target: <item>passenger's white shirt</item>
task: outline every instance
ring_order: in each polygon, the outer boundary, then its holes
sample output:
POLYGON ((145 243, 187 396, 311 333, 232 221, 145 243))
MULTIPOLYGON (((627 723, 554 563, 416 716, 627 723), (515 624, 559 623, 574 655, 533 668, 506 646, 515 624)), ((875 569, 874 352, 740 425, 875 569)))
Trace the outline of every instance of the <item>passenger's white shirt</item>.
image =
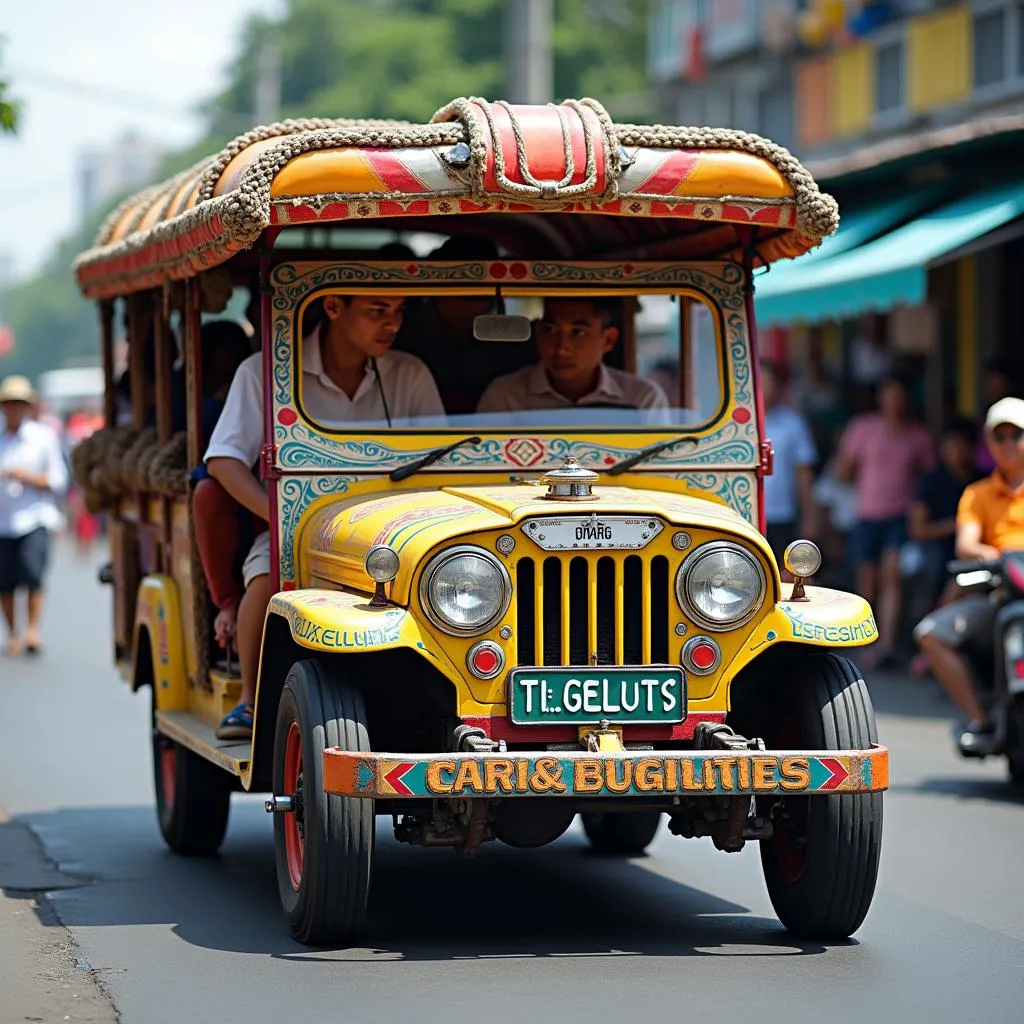
POLYGON ((23 537, 41 527, 52 530, 60 529, 64 522, 56 497, 66 489, 69 479, 58 436, 50 427, 33 420, 25 420, 16 433, 9 433, 0 417, 0 537, 11 538, 23 537), (12 468, 45 475, 50 489, 46 491, 5 477, 12 468))
POLYGON ((797 471, 801 468, 813 467, 817 459, 816 448, 807 423, 802 415, 787 405, 778 404, 764 413, 765 434, 772 443, 774 451, 774 471, 764 479, 766 521, 770 524, 795 522, 800 515, 797 471))
POLYGON ((597 385, 593 391, 574 402, 562 395, 553 388, 542 365, 538 363, 507 375, 496 378, 484 391, 478 404, 477 412, 515 412, 533 409, 561 409, 587 406, 597 403, 619 403, 639 409, 667 409, 669 404, 663 390, 656 384, 623 371, 601 365, 597 385))
MULTIPOLYGON (((322 426, 328 427, 361 422, 372 423, 378 428, 387 426, 384 407, 376 377, 368 361, 365 375, 351 400, 324 372, 318 336, 313 332, 302 341, 302 378, 299 398, 308 416, 322 426)), ((263 442, 263 382, 262 353, 256 353, 242 362, 236 372, 204 458, 231 457, 251 466, 257 461, 263 442)), ((404 352, 390 351, 376 360, 393 427, 404 426, 414 417, 417 426, 434 421, 444 424, 444 408, 432 376, 423 361, 404 352)))

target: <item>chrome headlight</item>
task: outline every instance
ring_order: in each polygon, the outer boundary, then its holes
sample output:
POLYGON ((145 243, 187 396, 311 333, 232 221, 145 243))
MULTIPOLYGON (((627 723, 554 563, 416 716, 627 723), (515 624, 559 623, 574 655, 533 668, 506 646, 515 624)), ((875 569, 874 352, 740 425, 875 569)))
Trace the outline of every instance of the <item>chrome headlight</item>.
POLYGON ((485 631, 503 616, 511 600, 511 581, 506 569, 488 552, 479 547, 463 546, 446 549, 429 562, 421 578, 420 594, 424 609, 435 625, 447 632, 459 635, 475 635, 485 631))
POLYGON ((766 576, 756 557, 740 545, 722 540, 701 545, 681 564, 676 577, 676 592, 680 607, 698 623, 709 630, 724 630, 739 626, 751 618, 762 604, 766 589, 766 576))

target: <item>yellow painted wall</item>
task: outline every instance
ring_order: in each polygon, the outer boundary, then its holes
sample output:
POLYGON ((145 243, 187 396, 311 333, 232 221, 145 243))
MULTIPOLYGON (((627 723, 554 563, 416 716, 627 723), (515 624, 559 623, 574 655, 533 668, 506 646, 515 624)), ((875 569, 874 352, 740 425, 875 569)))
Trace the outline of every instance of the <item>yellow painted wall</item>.
POLYGON ((966 6, 960 6, 912 20, 908 22, 908 52, 909 106, 911 110, 917 112, 953 104, 968 98, 972 88, 972 71, 973 23, 970 9, 966 6))
POLYGON ((835 135, 842 136, 857 133, 870 127, 874 115, 875 74, 874 49, 869 44, 864 43, 840 49, 832 55, 831 68, 832 125, 835 135))

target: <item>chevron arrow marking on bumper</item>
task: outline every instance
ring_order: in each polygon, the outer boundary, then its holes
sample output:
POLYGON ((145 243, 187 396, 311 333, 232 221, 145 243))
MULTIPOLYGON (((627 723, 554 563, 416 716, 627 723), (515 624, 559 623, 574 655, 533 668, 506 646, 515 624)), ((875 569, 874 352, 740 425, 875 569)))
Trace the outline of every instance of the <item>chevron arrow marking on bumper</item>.
POLYGON ((412 795, 412 790, 402 781, 404 776, 409 770, 415 766, 413 762, 401 762, 389 771, 384 774, 383 778, 395 791, 397 795, 406 796, 412 795))
POLYGON ((820 786, 822 790, 832 790, 837 788, 848 778, 850 773, 841 761, 835 758, 821 758, 820 763, 832 772, 832 777, 820 786))

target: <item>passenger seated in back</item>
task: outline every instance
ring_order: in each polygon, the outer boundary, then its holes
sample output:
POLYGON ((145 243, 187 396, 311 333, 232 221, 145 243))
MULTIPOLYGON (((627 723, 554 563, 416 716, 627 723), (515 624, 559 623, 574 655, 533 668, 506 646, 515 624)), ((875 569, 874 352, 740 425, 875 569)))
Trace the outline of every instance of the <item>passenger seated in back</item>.
MULTIPOLYGON (((402 319, 405 300, 399 296, 327 296, 321 302, 325 318, 316 330, 302 340, 300 395, 307 414, 322 423, 367 422, 378 424, 443 417, 443 408, 432 378, 423 363, 407 354, 389 352, 402 319)), ((263 483, 253 471, 264 440, 262 358, 257 354, 244 361, 232 382, 223 411, 204 457, 210 473, 236 501, 245 506, 263 525, 243 563, 244 594, 237 608, 237 641, 242 684, 238 705, 224 717, 216 733, 221 740, 251 737, 263 626, 270 598, 271 548, 266 528, 271 510, 263 483)), ((226 639, 236 634, 234 612, 219 615, 217 628, 226 639)))
MULTIPOLYGON (((396 348, 417 356, 428 366, 436 382, 447 412, 451 415, 472 414, 487 384, 499 375, 507 374, 532 362, 536 356, 532 345, 479 342, 473 335, 474 318, 494 311, 494 298, 488 295, 476 296, 436 296, 426 300, 409 316, 396 341, 396 348)), ((500 258, 496 247, 488 239, 457 236, 449 239, 426 258, 441 261, 491 261, 500 258)))
POLYGON ((543 318, 535 324, 534 336, 540 362, 493 380, 482 395, 477 409, 479 413, 597 406, 644 410, 669 408, 668 398, 656 383, 604 365, 603 358, 616 344, 620 331, 615 327, 616 299, 584 298, 546 299, 543 318))
MULTIPOLYGON (((194 488, 192 498, 194 529, 197 546, 211 598, 218 611, 214 624, 214 633, 220 647, 228 648, 231 628, 243 591, 236 565, 240 552, 267 525, 256 523, 252 514, 240 505, 208 474, 204 463, 194 469, 191 478, 194 488)), ((225 399, 238 367, 250 354, 251 347, 249 339, 239 324, 228 319, 204 323, 201 334, 202 413, 203 447, 205 451, 224 406, 225 399)))

